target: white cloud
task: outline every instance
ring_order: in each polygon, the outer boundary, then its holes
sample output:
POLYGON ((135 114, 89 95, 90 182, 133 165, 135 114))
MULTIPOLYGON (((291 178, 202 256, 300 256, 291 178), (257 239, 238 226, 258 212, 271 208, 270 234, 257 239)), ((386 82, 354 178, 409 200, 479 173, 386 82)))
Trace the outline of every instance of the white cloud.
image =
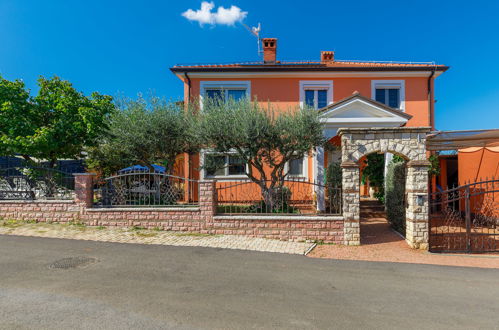
POLYGON ((216 5, 212 2, 203 1, 201 4, 201 8, 197 10, 189 9, 181 14, 181 15, 191 21, 197 21, 200 25, 207 24, 216 25, 214 24, 230 25, 234 25, 236 22, 241 21, 246 17, 248 13, 242 10, 238 7, 233 5, 229 8, 219 7, 216 12, 212 12, 215 6, 216 5))

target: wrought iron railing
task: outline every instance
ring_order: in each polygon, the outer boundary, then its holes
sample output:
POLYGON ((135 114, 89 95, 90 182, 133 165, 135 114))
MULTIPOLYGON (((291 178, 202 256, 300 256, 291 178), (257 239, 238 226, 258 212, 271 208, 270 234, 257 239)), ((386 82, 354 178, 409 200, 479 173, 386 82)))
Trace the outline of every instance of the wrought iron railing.
POLYGON ((499 179, 489 179, 467 184, 458 187, 437 192, 430 194, 430 234, 429 238, 430 250, 445 252, 499 252, 499 179))
POLYGON ((137 171, 120 174, 103 179, 97 181, 94 190, 94 204, 101 207, 163 207, 176 206, 178 207, 198 205, 199 193, 199 181, 160 173, 137 171))
POLYGON ((71 174, 54 169, 42 167, 15 167, 0 169, 0 200, 24 200, 47 199, 73 199, 75 177, 71 174))
POLYGON ((260 185, 252 181, 245 180, 241 181, 218 181, 216 184, 217 214, 256 214, 279 215, 342 215, 342 190, 338 187, 328 186, 302 179, 286 179, 280 185, 272 186, 270 181, 266 181, 264 184, 260 185))

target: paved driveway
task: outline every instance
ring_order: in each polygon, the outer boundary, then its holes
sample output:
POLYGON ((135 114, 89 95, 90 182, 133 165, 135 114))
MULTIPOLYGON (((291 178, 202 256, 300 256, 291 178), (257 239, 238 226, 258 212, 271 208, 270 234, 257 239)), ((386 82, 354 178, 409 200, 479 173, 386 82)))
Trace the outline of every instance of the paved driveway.
POLYGON ((369 328, 448 329, 497 328, 499 323, 499 274, 498 270, 422 265, 312 259, 296 255, 191 247, 153 246, 28 237, 0 236, 0 328, 11 329, 150 329, 169 328, 192 329, 285 328, 369 328), (96 257, 99 261, 84 268, 68 269, 51 269, 47 266, 56 260, 74 256, 96 257))

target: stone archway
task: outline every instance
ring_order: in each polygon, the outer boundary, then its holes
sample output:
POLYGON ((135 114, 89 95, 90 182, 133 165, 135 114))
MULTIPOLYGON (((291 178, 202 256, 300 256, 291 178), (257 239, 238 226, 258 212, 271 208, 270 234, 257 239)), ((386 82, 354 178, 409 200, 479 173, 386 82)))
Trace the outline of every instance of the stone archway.
POLYGON ((407 167, 406 192, 407 199, 406 210, 406 241, 412 248, 428 249, 428 163, 426 152, 426 136, 430 131, 430 127, 399 127, 397 128, 344 128, 337 130, 341 139, 343 177, 342 181, 343 193, 344 238, 346 245, 360 245, 360 198, 359 193, 360 185, 359 160, 365 155, 376 152, 388 152, 402 156, 408 160, 407 167))

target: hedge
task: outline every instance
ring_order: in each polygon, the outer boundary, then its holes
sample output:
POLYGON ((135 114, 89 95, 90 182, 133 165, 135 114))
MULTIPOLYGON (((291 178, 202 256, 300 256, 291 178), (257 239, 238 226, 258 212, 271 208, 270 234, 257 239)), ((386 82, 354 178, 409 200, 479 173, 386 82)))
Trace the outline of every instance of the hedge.
POLYGON ((393 228, 405 236, 405 190, 406 170, 406 166, 405 162, 396 161, 389 162, 387 173, 385 180, 385 203, 387 218, 388 221, 393 228))

